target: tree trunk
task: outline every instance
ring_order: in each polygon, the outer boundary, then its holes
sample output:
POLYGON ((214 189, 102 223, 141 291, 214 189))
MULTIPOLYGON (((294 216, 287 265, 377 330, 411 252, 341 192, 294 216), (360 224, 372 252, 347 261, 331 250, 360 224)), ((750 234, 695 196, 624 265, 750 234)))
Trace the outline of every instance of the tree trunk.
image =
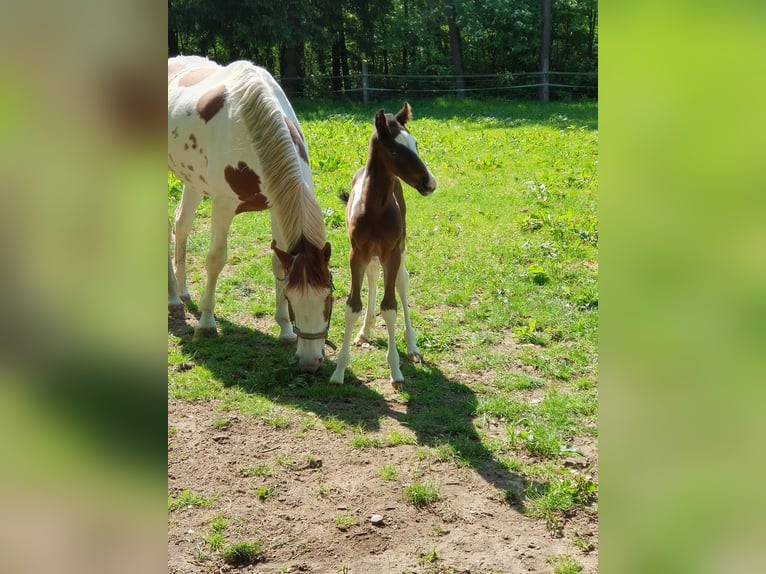
POLYGON ((463 67, 462 62, 462 43, 459 28, 456 22, 456 10, 454 2, 449 2, 448 7, 448 25, 451 57, 453 66, 456 76, 455 83, 455 87, 458 97, 464 97, 465 84, 463 67))
POLYGON ((544 102, 548 102, 550 98, 549 87, 549 73, 551 45, 552 13, 552 0, 541 0, 541 39, 540 50, 539 71, 541 72, 540 79, 541 84, 538 88, 538 99, 544 102))
POLYGON ((283 47, 281 62, 281 73, 282 87, 289 99, 302 94, 301 85, 300 53, 303 45, 291 44, 283 47))

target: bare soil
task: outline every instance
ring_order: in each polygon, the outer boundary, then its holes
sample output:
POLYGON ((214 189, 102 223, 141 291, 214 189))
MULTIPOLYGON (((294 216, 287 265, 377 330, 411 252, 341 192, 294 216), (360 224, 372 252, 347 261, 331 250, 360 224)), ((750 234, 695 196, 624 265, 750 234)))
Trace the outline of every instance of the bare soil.
MULTIPOLYGON (((185 489, 216 499, 211 507, 192 506, 168 513, 168 571, 173 574, 226 572, 293 573, 297 572, 370 574, 387 573, 546 573, 555 571, 549 558, 568 554, 584 566, 583 573, 597 573, 597 519, 595 509, 583 509, 562 518, 563 529, 550 530, 544 522, 525 515, 523 500, 513 505, 503 498, 501 489, 523 490, 524 480, 492 461, 468 467, 423 456, 423 450, 416 443, 361 449, 351 447, 352 431, 341 434, 326 429, 315 414, 296 412, 287 428, 279 428, 258 417, 234 411, 225 412, 217 401, 168 401, 169 446, 168 457, 168 486, 171 496, 185 489), (259 540, 264 546, 257 562, 241 567, 228 566, 206 543, 212 519, 222 515, 228 519, 226 541, 259 540), (417 508, 403 498, 403 487, 420 471, 438 485, 442 500, 417 508), (265 476, 248 476, 242 469, 267 464, 274 472, 265 476), (396 481, 384 481, 378 473, 387 464, 399 470, 396 481), (265 486, 273 487, 273 496, 260 500, 256 489, 265 486), (338 516, 350 517, 354 523, 347 527, 335 523, 338 516), (223 416, 229 420, 225 428, 216 428, 212 421, 223 416), (370 523, 374 513, 383 516, 382 526, 370 523), (317 424, 301 424, 313 416, 317 424)), ((372 410, 386 414, 378 418, 381 433, 396 431, 412 435, 396 415, 407 410, 392 389, 382 395, 386 405, 370 405, 372 410)), ((583 466, 596 461, 595 441, 576 444, 586 455, 583 466)), ((465 384, 481 382, 474 373, 448 373, 465 384)), ((388 381, 364 381, 365 387, 390 388, 388 381)), ((488 434, 502 431, 477 420, 488 434)))

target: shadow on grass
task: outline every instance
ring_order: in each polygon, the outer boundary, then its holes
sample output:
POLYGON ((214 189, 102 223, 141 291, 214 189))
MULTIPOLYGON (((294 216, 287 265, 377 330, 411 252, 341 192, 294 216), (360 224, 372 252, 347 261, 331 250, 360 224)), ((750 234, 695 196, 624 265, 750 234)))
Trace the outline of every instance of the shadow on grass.
MULTIPOLYGON (((205 366, 225 387, 237 387, 245 392, 264 397, 275 403, 313 413, 321 418, 334 417, 352 426, 361 425, 368 433, 380 430, 380 420, 384 417, 395 419, 415 433, 419 445, 443 449, 448 448, 456 462, 474 469, 486 482, 503 491, 506 501, 517 510, 522 511, 524 507, 524 493, 528 486, 527 480, 506 468, 482 442, 473 422, 477 406, 476 394, 468 386, 450 379, 434 365, 413 365, 403 358, 401 366, 407 382, 401 395, 405 410, 393 408, 382 394, 356 381, 340 385, 329 384, 329 379, 335 365, 330 359, 314 375, 300 374, 295 365, 294 350, 281 347, 276 337, 218 318, 220 337, 192 342, 193 329, 184 320, 169 321, 169 331, 179 337, 182 351, 197 364, 205 366)), ((374 344, 384 346, 386 342, 381 339, 374 344)))

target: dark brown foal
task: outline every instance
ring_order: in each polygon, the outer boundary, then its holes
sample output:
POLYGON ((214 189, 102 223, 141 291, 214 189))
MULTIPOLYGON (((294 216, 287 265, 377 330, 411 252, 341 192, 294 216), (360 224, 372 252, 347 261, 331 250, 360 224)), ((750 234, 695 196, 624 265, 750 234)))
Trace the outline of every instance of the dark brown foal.
POLYGON ((368 303, 363 326, 356 338, 357 343, 369 340, 375 316, 376 283, 378 275, 378 263, 383 266, 384 282, 384 294, 381 304, 381 313, 386 325, 388 336, 387 360, 394 385, 398 388, 404 381, 395 344, 396 298, 397 290, 402 304, 405 323, 405 338, 409 358, 414 361, 421 359, 409 314, 407 301, 408 273, 404 265, 406 226, 406 207, 399 177, 426 197, 436 189, 436 180, 418 155, 415 139, 405 127, 411 116, 411 107, 406 102, 395 116, 379 109, 374 118, 375 129, 371 137, 366 165, 357 171, 352 180, 352 189, 347 201, 346 223, 351 245, 349 258, 351 275, 351 288, 345 308, 345 329, 343 342, 331 382, 339 384, 343 383, 345 370, 348 365, 351 336, 362 310, 361 289, 365 273, 368 280, 368 303))

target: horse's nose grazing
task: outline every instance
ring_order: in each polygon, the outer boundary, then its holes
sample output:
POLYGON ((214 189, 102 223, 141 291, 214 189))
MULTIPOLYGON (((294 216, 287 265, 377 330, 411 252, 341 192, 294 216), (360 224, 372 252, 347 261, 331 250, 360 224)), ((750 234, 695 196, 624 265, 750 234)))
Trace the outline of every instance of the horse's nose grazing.
POLYGON ((437 183, 435 178, 430 174, 423 178, 422 185, 422 189, 428 194, 432 193, 436 188, 437 183))
POLYGON ((309 373, 313 373, 317 371, 323 362, 323 357, 319 357, 310 359, 300 362, 300 367, 301 371, 309 373))

